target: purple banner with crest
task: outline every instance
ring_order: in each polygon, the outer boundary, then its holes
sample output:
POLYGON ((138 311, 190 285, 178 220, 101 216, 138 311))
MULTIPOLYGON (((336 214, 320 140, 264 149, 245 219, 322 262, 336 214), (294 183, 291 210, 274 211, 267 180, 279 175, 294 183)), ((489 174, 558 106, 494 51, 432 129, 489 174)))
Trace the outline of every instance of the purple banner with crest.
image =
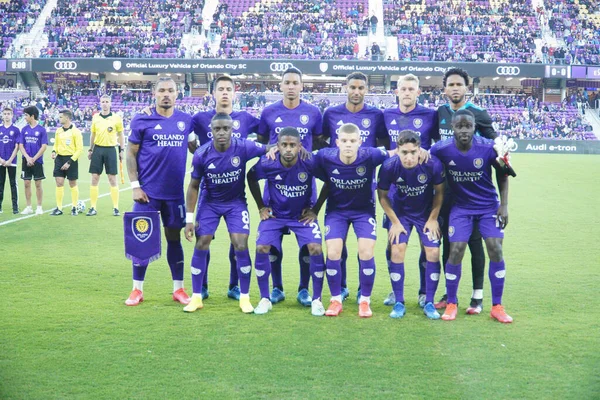
POLYGON ((161 257, 161 244, 160 213, 156 211, 144 211, 140 212, 128 212, 124 213, 124 234, 125 254, 126 258, 136 262, 143 260, 147 260, 151 262, 161 257))

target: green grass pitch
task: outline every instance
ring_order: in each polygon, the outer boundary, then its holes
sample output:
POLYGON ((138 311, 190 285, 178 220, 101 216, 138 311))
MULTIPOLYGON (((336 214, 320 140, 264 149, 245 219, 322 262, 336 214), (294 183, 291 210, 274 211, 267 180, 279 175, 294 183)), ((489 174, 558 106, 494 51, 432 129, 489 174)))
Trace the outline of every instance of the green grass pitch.
MULTIPOLYGON (((484 314, 475 317, 463 314, 470 296, 471 276, 467 255, 459 296, 461 313, 455 322, 428 321, 417 306, 417 246, 414 239, 407 257, 407 317, 393 321, 382 301, 391 289, 384 259, 385 233, 380 227, 376 256, 378 271, 373 296, 373 319, 358 319, 356 305, 350 300, 339 318, 311 317, 309 308, 301 308, 294 299, 298 278, 295 241, 288 236, 285 241, 284 282, 288 299, 263 316, 241 314, 236 302, 226 299, 228 276, 228 240, 222 223, 213 246, 209 272, 210 294, 203 310, 188 315, 170 297, 172 286, 163 245, 163 257, 149 267, 145 287, 145 302, 139 307, 126 307, 123 303, 131 289, 131 266, 123 256, 122 220, 111 216, 110 197, 101 197, 96 218, 44 215, 12 222, 8 191, 3 202, 5 213, 0 215, 0 399, 250 398, 517 399, 600 399, 600 322, 594 311, 600 285, 600 156, 513 155, 519 178, 510 180, 509 223, 506 231, 505 252, 508 273, 504 304, 516 322, 506 326, 489 319, 490 297, 488 280, 485 284, 484 314)), ((90 198, 86 159, 80 167, 80 198, 90 198)), ((44 209, 51 210, 54 202, 53 178, 46 179, 44 209)), ((353 299, 357 285, 357 263, 350 262, 349 283, 353 299)), ((132 208, 131 192, 126 189, 121 193, 121 212, 132 208)), ((191 288, 189 266, 193 245, 185 242, 187 288, 191 288)), ((255 306, 259 297, 254 275, 250 295, 255 306)), ((250 201, 253 229, 258 225, 256 207, 250 201)), ((350 260, 354 260, 354 234, 349 235, 350 260)), ((105 176, 101 178, 100 193, 109 193, 105 176)), ((47 155, 46 174, 51 177, 51 163, 47 155)), ((70 191, 65 190, 65 204, 70 203, 70 191)), ((21 209, 25 203, 20 179, 21 209)), ((251 236, 250 250, 254 259, 254 246, 251 236)))

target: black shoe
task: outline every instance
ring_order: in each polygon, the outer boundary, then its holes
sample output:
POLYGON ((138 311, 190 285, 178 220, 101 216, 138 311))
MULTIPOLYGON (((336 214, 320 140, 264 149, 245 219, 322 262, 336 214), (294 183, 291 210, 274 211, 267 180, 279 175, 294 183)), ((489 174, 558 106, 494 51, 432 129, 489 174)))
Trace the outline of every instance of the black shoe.
POLYGON ((50 216, 59 216, 63 215, 63 213, 60 209, 56 208, 50 213, 50 216))
POLYGON ((13 214, 19 214, 19 212, 18 208, 14 208, 13 210, 13 214))
POLYGON ((71 215, 73 216, 77 216, 78 214, 77 208, 76 207, 72 207, 71 211, 71 215))
POLYGON ((120 212, 119 212, 118 208, 113 208, 113 216, 120 216, 120 212))
POLYGON ((93 216, 97 215, 97 212, 94 207, 91 207, 86 214, 86 216, 93 216))

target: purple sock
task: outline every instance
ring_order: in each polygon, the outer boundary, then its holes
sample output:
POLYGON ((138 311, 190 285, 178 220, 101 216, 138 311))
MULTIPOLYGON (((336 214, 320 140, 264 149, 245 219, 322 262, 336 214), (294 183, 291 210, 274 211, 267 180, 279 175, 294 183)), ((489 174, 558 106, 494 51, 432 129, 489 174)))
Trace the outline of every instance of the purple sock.
POLYGON ((447 294, 448 298, 448 303, 457 304, 457 293, 461 275, 462 264, 458 264, 454 265, 448 262, 445 267, 446 287, 447 294))
POLYGON ((282 259, 283 253, 278 251, 273 245, 270 252, 269 257, 271 263, 272 283, 274 288, 276 287, 283 290, 282 275, 282 259))
POLYGON ((426 292, 426 263, 427 265, 426 254, 423 248, 420 253, 419 262, 419 268, 420 284, 418 293, 419 295, 427 293, 426 292))
POLYGON ((326 263, 326 268, 327 280, 330 290, 332 296, 337 296, 341 294, 341 265, 340 267, 341 260, 334 261, 327 258, 326 263))
POLYGON ((261 298, 269 298, 269 279, 271 272, 271 266, 268 253, 259 253, 257 252, 255 256, 255 271, 256 275, 261 298))
POLYGON ((388 268, 393 292, 395 296, 396 302, 404 303, 404 286, 405 270, 404 263, 395 263, 390 260, 388 264, 388 268))
POLYGON ((144 281, 148 265, 148 260, 141 260, 137 259, 132 262, 133 276, 133 280, 140 281, 144 281))
POLYGON ((506 273, 504 260, 498 262, 489 261, 489 278, 491 283, 492 299, 492 304, 495 305, 502 304, 502 298, 505 281, 505 273, 506 273))
POLYGON ((322 294, 323 283, 324 277, 324 272, 325 268, 323 254, 310 256, 310 271, 312 276, 313 282, 313 294, 312 296, 313 300, 321 298, 322 294))
POLYGON ((298 257, 300 268, 300 281, 299 285, 298 290, 299 291, 303 289, 308 289, 310 282, 311 273, 310 268, 310 258, 307 246, 303 246, 300 251, 298 257))
POLYGON ((194 253, 191 262, 192 285, 192 289, 193 293, 197 294, 201 294, 202 292, 203 283, 207 268, 209 250, 202 250, 194 249, 194 253))
POLYGON ((361 295, 366 297, 371 296, 371 294, 375 279, 375 272, 376 268, 374 258, 369 259, 371 260, 359 260, 359 264, 360 272, 359 274, 361 290, 361 295))
POLYGON ((240 283, 240 294, 248 294, 249 292, 252 266, 249 252, 250 251, 246 250, 242 251, 235 251, 238 272, 240 283))
POLYGON ((182 246, 180 241, 167 241, 167 259, 171 272, 173 280, 182 281, 184 278, 184 255, 182 246))
POLYGON ((229 256, 230 266, 230 270, 229 287, 230 289, 236 286, 238 286, 238 280, 239 282, 237 271, 237 266, 235 258, 235 254, 233 246, 234 245, 230 245, 229 256))
POLYGON ((427 261, 426 266, 426 302, 434 302, 435 295, 439 282, 440 275, 441 269, 441 262, 431 262, 427 261))
POLYGON ((208 289, 208 269, 210 262, 211 257, 210 256, 210 250, 208 250, 206 263, 205 272, 203 280, 202 286, 208 289))
POLYGON ((347 288, 347 262, 348 254, 346 246, 344 245, 342 252, 340 263, 341 277, 341 287, 347 288))

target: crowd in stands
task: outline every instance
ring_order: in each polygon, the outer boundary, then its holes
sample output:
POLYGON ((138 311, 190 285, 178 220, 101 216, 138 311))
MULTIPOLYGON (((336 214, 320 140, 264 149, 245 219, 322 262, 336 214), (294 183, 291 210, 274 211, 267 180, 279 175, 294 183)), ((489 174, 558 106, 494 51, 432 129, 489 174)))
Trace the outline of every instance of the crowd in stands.
POLYGON ((29 31, 35 22, 41 10, 45 4, 46 0, 38 0, 34 1, 26 0, 15 1, 9 0, 7 1, 0 1, 0 58, 4 57, 16 36, 21 33, 29 31))

